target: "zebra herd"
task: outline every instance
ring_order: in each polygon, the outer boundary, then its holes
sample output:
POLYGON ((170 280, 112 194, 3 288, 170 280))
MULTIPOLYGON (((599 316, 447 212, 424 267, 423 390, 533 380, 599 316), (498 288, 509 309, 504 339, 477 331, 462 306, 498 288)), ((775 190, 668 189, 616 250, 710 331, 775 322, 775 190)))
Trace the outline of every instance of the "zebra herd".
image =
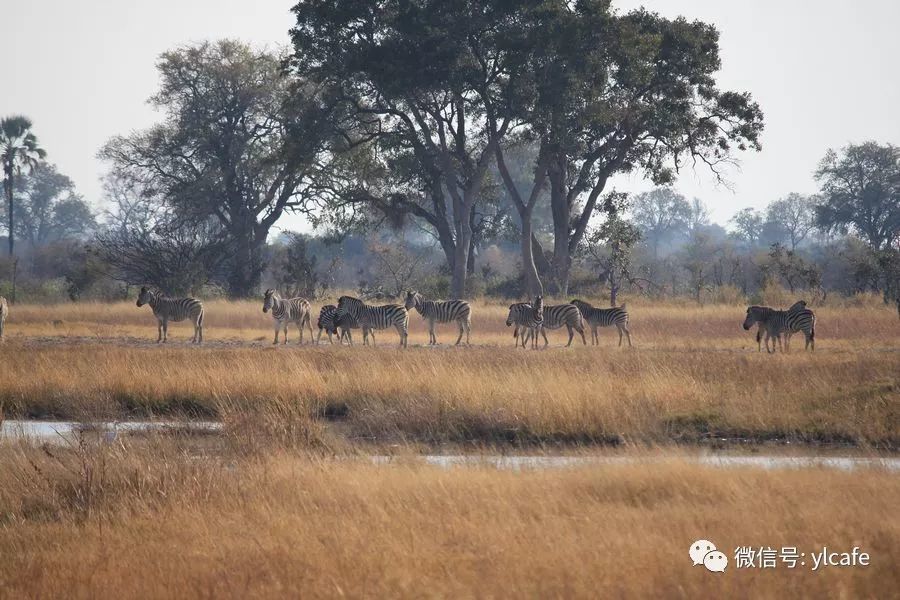
MULTIPOLYGON (((472 306, 464 300, 430 301, 415 291, 408 291, 404 304, 368 305, 363 300, 349 296, 340 296, 337 305, 326 305, 321 308, 317 322, 318 334, 314 342, 319 345, 323 332, 328 334, 329 343, 333 343, 333 335, 338 336, 338 343, 353 344, 352 329, 362 329, 364 345, 375 344, 375 331, 394 328, 399 335, 401 348, 408 345, 409 314, 414 308, 428 324, 429 345, 437 345, 435 324, 457 323, 459 333, 456 344, 461 344, 464 333, 466 345, 470 343, 472 306)), ((599 345, 598 327, 616 326, 619 336, 619 347, 625 338, 632 347, 628 313, 625 305, 609 308, 598 308, 577 298, 566 304, 544 306, 543 297, 539 296, 531 303, 510 304, 506 326, 514 326, 513 335, 516 346, 538 348, 538 335, 543 337, 545 348, 550 344, 545 331, 565 327, 569 335, 567 347, 572 345, 576 331, 586 346, 585 324, 591 328, 592 345, 599 345)), ((774 353, 777 345, 784 352, 788 350, 791 335, 803 331, 806 342, 805 349, 814 351, 816 316, 802 299, 784 311, 764 306, 749 306, 742 326, 746 331, 758 324, 756 338, 760 353, 764 334, 767 353, 774 353)), ((158 325, 158 343, 167 342, 168 323, 190 319, 195 327, 191 343, 202 344, 204 311, 202 302, 193 298, 170 298, 145 286, 141 288, 136 303, 138 307, 149 305, 158 325)), ((306 327, 313 342, 311 320, 312 308, 309 301, 301 297, 281 298, 275 289, 268 289, 263 296, 263 312, 271 314, 275 328, 274 344, 278 344, 281 331, 284 345, 288 343, 288 327, 292 322, 298 327, 301 345, 306 327)), ((0 295, 0 339, 3 335, 4 323, 9 314, 9 306, 5 298, 0 295)))

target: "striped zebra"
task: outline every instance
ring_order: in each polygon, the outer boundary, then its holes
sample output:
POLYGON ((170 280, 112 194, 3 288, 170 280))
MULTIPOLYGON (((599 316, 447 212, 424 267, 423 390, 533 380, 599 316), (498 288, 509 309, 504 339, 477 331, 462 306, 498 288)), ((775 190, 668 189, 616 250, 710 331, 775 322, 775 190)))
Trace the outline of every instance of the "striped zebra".
POLYGON ((375 345, 374 331, 394 326, 400 337, 400 346, 405 348, 408 344, 408 331, 409 315, 407 310, 404 306, 395 304, 376 306, 368 305, 358 298, 347 296, 341 296, 338 301, 338 312, 341 317, 348 315, 357 321, 363 331, 364 345, 368 345, 368 337, 372 335, 372 345, 375 345))
POLYGON ((466 344, 469 345, 469 339, 471 323, 471 309, 468 302, 461 300, 439 301, 429 301, 416 291, 408 291, 405 302, 405 307, 408 311, 414 308, 422 317, 428 321, 429 331, 429 345, 436 345, 435 323, 449 323, 455 321, 459 328, 459 336, 455 345, 460 344, 464 332, 466 336, 466 344))
POLYGON ((284 344, 288 344, 288 326, 292 321, 298 328, 300 337, 299 344, 303 344, 303 329, 304 325, 308 326, 311 343, 313 334, 311 324, 311 305, 307 300, 301 297, 286 299, 280 298, 276 290, 271 288, 265 291, 262 309, 264 313, 271 312, 275 325, 275 336, 273 344, 278 344, 279 330, 284 329, 284 344))
POLYGON ((785 345, 789 347, 790 339, 795 332, 802 331, 805 337, 805 350, 809 350, 814 351, 815 337, 815 324, 816 318, 814 312, 807 308, 807 302, 800 300, 788 308, 786 312, 790 315, 789 322, 790 327, 784 331, 785 339, 785 345))
POLYGON ((330 344, 333 344, 332 334, 337 334, 337 326, 334 324, 337 316, 337 306, 329 304, 321 307, 317 322, 318 334, 315 341, 316 345, 319 344, 323 331, 327 333, 330 344))
MULTIPOLYGON (((766 306, 755 305, 748 307, 747 318, 744 329, 748 330, 752 327, 754 323, 758 323, 758 329, 755 337, 758 344, 758 351, 761 352, 762 340, 766 329, 765 324, 769 317, 774 313, 776 309, 766 306), (753 322, 747 325, 751 312, 753 313, 753 322)), ((767 352, 768 350, 768 337, 766 337, 767 352)), ((778 341, 781 341, 779 337, 778 341)))
MULTIPOLYGON (((807 309, 805 301, 799 301, 785 311, 775 310, 768 307, 756 306, 748 306, 743 328, 748 331, 755 323, 759 323, 766 333, 765 345, 768 353, 776 352, 776 340, 781 347, 783 352, 789 351, 789 339, 792 334, 799 331, 803 331, 806 339, 806 348, 814 351, 815 329, 815 316, 812 310, 807 309), (769 348, 769 339, 773 339, 771 352, 769 348), (785 337, 782 344, 782 333, 785 337)), ((757 333, 757 340, 761 334, 757 333)))
MULTIPOLYGON (((543 321, 540 331, 545 343, 543 347, 547 347, 549 343, 546 333, 547 329, 553 330, 565 326, 568 332, 569 338, 566 347, 571 346, 574 338, 574 332, 576 331, 581 335, 584 346, 586 343, 586 339, 584 333, 584 320, 578 308, 571 304, 545 306, 543 310, 543 321)), ((538 333, 532 329, 527 332, 527 336, 538 333)))
MULTIPOLYGON (((544 310, 542 297, 538 296, 535 300, 534 304, 524 303, 517 303, 510 305, 508 316, 506 323, 507 327, 515 325, 514 332, 515 346, 518 347, 520 338, 522 343, 522 347, 526 349, 528 339, 532 339, 532 347, 537 348, 537 332, 542 331, 542 327, 544 320, 544 310)), ((546 335, 544 335, 545 345, 547 340, 546 335)))
POLYGON ((599 345, 598 327, 616 326, 619 334, 619 346, 621 347, 623 340, 623 333, 627 338, 629 347, 633 347, 628 326, 629 316, 624 303, 621 307, 603 308, 596 308, 590 304, 578 299, 574 299, 570 302, 577 307, 584 319, 590 325, 592 334, 592 345, 599 345))
POLYGON ((202 344, 204 310, 201 302, 193 298, 172 298, 164 297, 160 291, 152 290, 145 286, 140 291, 136 304, 139 308, 148 303, 158 322, 158 338, 157 343, 166 343, 167 337, 168 321, 176 322, 189 319, 194 323, 194 335, 192 339, 192 343, 202 344))
POLYGON ((4 323, 9 313, 9 308, 7 300, 4 297, 0 296, 0 340, 3 337, 4 323))
POLYGON ((352 346, 352 340, 351 329, 358 329, 359 325, 349 314, 339 315, 336 305, 326 305, 321 308, 317 324, 319 331, 315 344, 318 344, 324 330, 328 335, 329 343, 333 345, 332 334, 337 335, 340 329, 339 344, 346 338, 352 346))

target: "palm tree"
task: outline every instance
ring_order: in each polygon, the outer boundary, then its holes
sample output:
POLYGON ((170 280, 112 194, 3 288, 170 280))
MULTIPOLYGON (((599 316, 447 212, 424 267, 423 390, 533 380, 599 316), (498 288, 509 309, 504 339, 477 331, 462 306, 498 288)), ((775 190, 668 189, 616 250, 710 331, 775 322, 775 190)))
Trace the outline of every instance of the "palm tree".
POLYGON ((14 255, 14 202, 13 197, 14 177, 21 175, 23 168, 31 172, 46 155, 46 151, 39 147, 36 136, 31 132, 32 122, 25 116, 17 115, 0 119, 0 160, 2 164, 4 179, 4 188, 8 205, 9 256, 14 255))

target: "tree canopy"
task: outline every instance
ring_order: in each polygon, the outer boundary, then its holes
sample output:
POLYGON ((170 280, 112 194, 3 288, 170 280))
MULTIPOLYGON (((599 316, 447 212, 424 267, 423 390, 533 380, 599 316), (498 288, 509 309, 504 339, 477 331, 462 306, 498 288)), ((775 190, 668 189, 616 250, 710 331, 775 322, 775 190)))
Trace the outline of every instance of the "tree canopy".
POLYGON ((255 293, 262 268, 262 250, 271 227, 286 211, 300 206, 323 154, 328 128, 315 88, 302 81, 289 82, 281 76, 280 56, 230 39, 182 47, 163 54, 157 65, 160 75, 160 89, 150 102, 164 112, 163 122, 145 131, 111 139, 100 152, 119 176, 130 178, 174 207, 183 218, 203 222, 212 217, 235 242, 228 286, 231 295, 246 296, 255 293))
POLYGON ((876 250, 891 248, 900 249, 900 148, 889 144, 880 145, 872 141, 857 145, 849 145, 838 152, 830 149, 819 165, 815 175, 821 186, 822 198, 816 209, 816 221, 822 228, 846 232, 852 230, 863 238, 876 250))

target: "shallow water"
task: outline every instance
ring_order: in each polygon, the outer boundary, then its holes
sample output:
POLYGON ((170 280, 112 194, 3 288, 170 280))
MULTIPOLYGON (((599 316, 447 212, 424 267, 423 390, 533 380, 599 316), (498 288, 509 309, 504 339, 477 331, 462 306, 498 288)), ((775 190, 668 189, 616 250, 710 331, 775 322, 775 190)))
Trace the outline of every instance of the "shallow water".
MULTIPOLYGON (((407 457, 373 456, 371 461, 382 465, 395 464, 421 463, 444 468, 463 466, 485 466, 505 470, 560 468, 590 465, 655 464, 673 461, 673 457, 657 456, 537 456, 468 455, 425 455, 407 457)), ((727 468, 738 467, 752 467, 766 469, 829 468, 849 471, 857 468, 874 467, 900 473, 900 458, 864 457, 785 456, 759 455, 745 456, 723 455, 679 455, 675 459, 702 465, 727 468)))
POLYGON ((4 420, 0 426, 0 438, 23 438, 43 442, 57 442, 62 443, 73 439, 77 434, 85 432, 96 432, 102 434, 106 440, 114 440, 119 433, 148 432, 172 430, 198 433, 213 432, 221 429, 221 423, 197 421, 139 421, 84 423, 69 421, 4 420))
MULTIPOLYGON (((900 474, 900 458, 886 457, 802 456, 711 454, 679 454, 674 457, 661 455, 624 456, 582 455, 569 456, 523 455, 457 455, 374 455, 369 458, 376 465, 424 464, 443 468, 464 467, 489 467, 504 470, 552 469, 593 465, 658 464, 675 460, 720 468, 748 467, 766 469, 828 468, 847 471, 859 468, 877 467, 900 474)), ((0 426, 0 438, 14 439, 21 438, 39 442, 68 443, 84 432, 100 434, 105 441, 112 441, 121 433, 178 431, 189 433, 213 433, 221 430, 222 423, 207 421, 140 421, 85 423, 65 421, 4 420, 0 426)))

